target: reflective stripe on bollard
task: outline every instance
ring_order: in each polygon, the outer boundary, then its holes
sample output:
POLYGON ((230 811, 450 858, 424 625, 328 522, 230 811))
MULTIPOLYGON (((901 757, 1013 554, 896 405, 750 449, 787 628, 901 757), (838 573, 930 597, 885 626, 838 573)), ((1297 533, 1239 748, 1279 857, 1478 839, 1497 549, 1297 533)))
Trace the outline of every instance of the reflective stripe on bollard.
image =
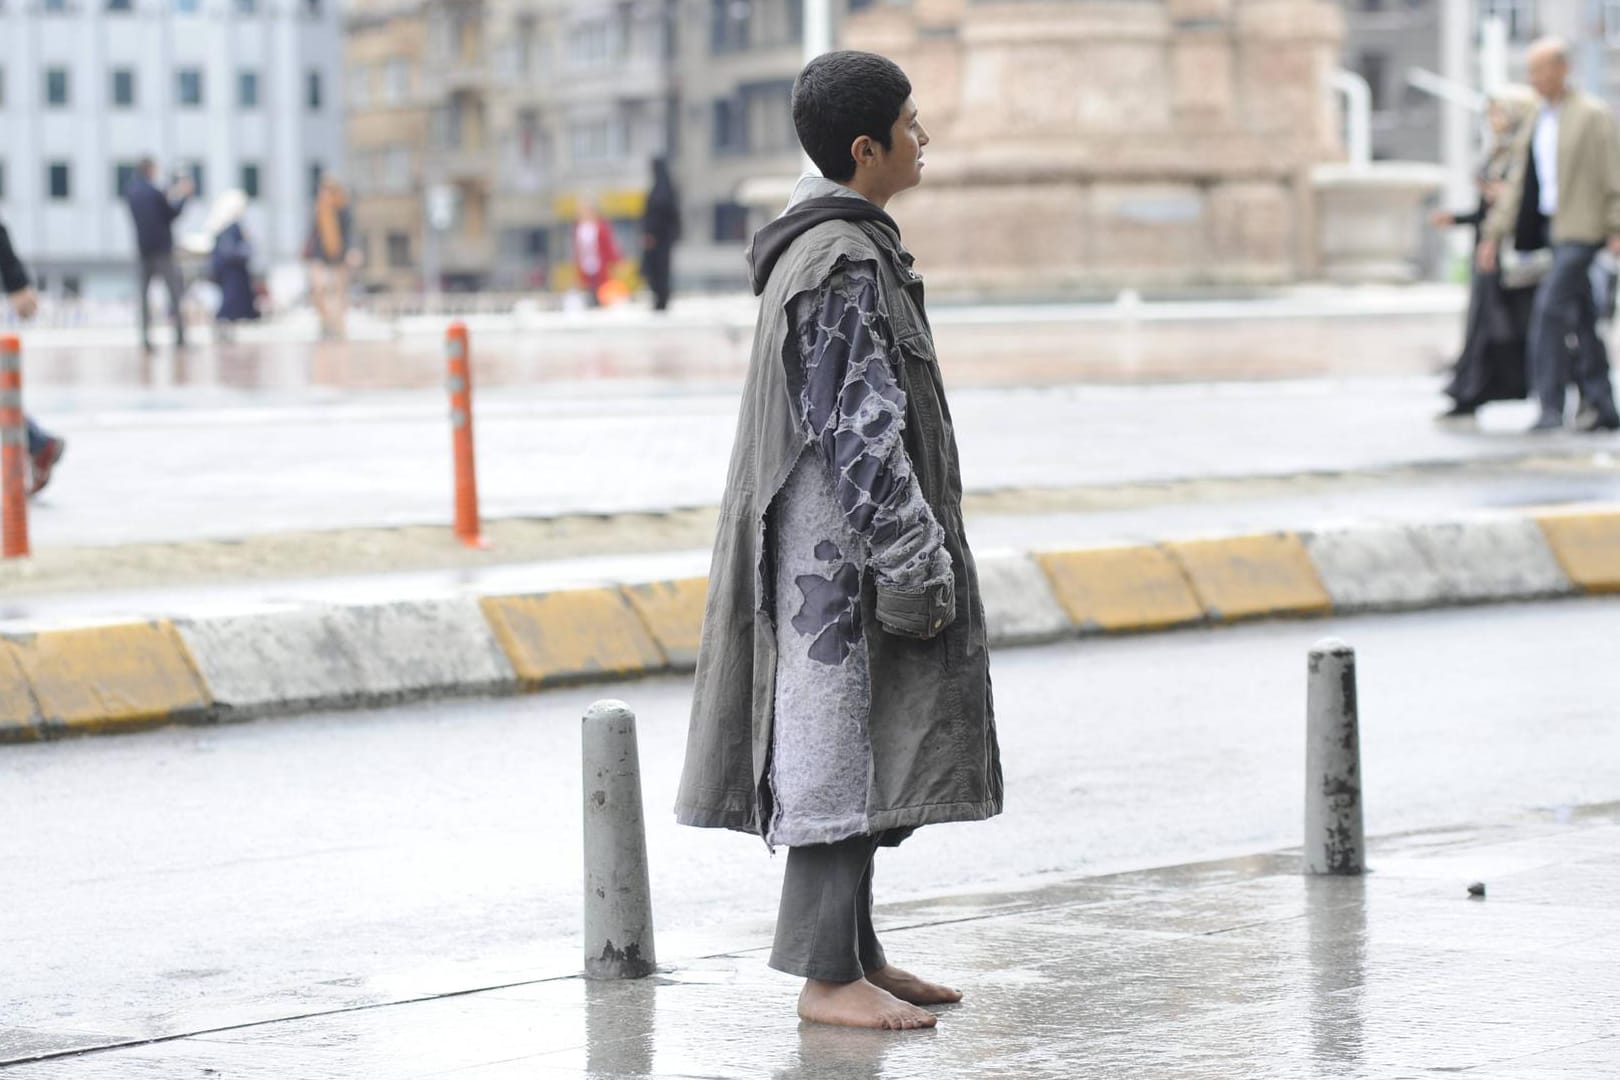
POLYGON ((1304 851, 1305 866, 1307 873, 1353 875, 1364 872, 1364 842, 1355 655, 1352 647, 1335 638, 1318 642, 1309 652, 1308 673, 1306 792, 1304 851))
POLYGON ((27 517, 27 439, 22 400, 20 341, 15 335, 0 336, 0 530, 4 531, 0 545, 0 556, 7 558, 27 557, 30 553, 27 517))
POLYGON ((639 978, 654 972, 656 962, 634 711, 621 701, 605 700, 594 703, 584 716, 582 728, 584 849, 584 956, 586 977, 601 979, 639 978))
POLYGON ((455 486, 455 535, 467 546, 486 547, 481 533, 476 477, 471 398, 470 353, 468 334, 465 324, 458 321, 451 324, 446 332, 447 388, 450 396, 455 486))

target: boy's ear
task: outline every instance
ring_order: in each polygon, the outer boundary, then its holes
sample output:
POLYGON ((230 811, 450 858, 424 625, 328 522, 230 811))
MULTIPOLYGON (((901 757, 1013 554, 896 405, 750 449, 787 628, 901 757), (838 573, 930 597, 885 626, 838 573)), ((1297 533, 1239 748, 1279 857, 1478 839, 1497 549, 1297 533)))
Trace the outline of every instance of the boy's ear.
POLYGON ((864 164, 868 164, 875 158, 875 149, 874 140, 868 135, 857 136, 851 147, 851 154, 857 168, 864 164))

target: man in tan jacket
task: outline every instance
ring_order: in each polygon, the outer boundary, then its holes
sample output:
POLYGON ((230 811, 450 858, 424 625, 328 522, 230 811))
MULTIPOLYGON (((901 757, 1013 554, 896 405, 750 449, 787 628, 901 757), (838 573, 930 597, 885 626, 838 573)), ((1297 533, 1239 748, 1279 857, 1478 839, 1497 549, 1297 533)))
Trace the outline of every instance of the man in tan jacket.
POLYGON ((1570 360, 1565 337, 1573 329, 1580 344, 1574 374, 1587 407, 1578 426, 1587 432, 1620 430, 1606 348, 1596 329, 1597 313, 1588 271, 1603 246, 1620 256, 1620 141, 1611 111, 1601 100, 1569 88, 1568 46, 1556 38, 1536 42, 1529 51, 1529 79, 1543 105, 1514 148, 1515 164, 1502 195, 1486 221, 1477 259, 1481 271, 1495 270, 1501 245, 1507 240, 1520 252, 1552 247, 1553 265, 1537 291, 1529 336, 1529 382, 1542 411, 1531 431, 1548 431, 1563 428, 1570 360))

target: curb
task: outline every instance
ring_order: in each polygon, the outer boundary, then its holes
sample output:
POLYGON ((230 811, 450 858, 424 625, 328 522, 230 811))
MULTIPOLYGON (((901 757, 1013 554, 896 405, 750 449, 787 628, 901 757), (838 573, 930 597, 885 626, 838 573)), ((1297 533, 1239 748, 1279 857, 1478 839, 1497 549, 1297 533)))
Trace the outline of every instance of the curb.
MULTIPOLYGON (((0 636, 0 743, 348 707, 363 707, 445 696, 518 693, 556 686, 693 670, 708 581, 688 578, 529 594, 348 606, 293 607, 192 620, 164 620, 0 636)), ((1043 643, 1090 635, 1137 633, 1266 618, 1295 618, 1620 592, 1620 508, 1581 508, 1403 526, 1383 524, 1086 549, 985 554, 978 562, 990 641, 995 646, 1043 643)))

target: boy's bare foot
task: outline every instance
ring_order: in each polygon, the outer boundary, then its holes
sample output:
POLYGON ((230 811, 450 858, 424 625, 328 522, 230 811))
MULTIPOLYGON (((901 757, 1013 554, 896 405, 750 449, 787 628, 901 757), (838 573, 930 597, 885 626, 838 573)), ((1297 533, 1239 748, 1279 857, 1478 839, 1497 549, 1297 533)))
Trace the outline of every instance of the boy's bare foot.
POLYGON ((903 1001, 865 979, 844 983, 813 980, 807 980, 799 998, 798 1013, 803 1020, 826 1024, 890 1030, 907 1030, 933 1027, 937 1021, 935 1016, 923 1009, 903 1001))
POLYGON ((892 965, 888 965, 883 968, 867 973, 865 978, 876 986, 902 1001, 919 1006, 959 1003, 963 996, 961 991, 924 980, 892 965))

